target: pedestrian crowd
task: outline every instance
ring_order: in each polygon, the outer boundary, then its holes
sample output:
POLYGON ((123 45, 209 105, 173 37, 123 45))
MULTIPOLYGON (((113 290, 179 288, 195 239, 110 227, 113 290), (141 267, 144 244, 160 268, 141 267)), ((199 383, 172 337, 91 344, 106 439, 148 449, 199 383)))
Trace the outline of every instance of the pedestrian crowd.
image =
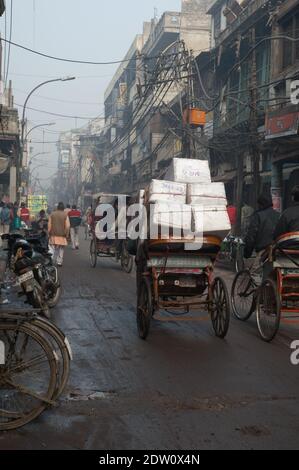
POLYGON ((27 229, 40 235, 44 235, 45 241, 53 255, 54 261, 58 266, 62 266, 65 246, 70 242, 73 250, 79 250, 79 228, 82 222, 82 217, 81 212, 74 203, 72 206, 68 203, 65 207, 63 202, 60 202, 52 212, 49 209, 48 211, 42 210, 34 217, 24 202, 19 205, 17 202, 13 203, 9 203, 2 201, 0 204, 0 235, 27 229))

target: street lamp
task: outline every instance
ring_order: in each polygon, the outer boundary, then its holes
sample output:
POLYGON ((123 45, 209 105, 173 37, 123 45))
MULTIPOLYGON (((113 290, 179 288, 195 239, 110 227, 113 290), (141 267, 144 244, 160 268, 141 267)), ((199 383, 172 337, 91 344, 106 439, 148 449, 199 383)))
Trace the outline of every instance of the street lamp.
POLYGON ((21 139, 22 150, 23 150, 24 138, 25 118, 26 107, 28 102, 28 101, 34 92, 41 87, 49 83, 57 82, 61 81, 63 82, 73 80, 77 77, 63 77, 61 78, 53 79, 45 81, 41 83, 32 89, 26 98, 25 102, 24 103, 22 117, 21 139))
POLYGON ((41 87, 49 83, 71 81, 69 80, 73 80, 77 77, 63 77, 61 78, 53 79, 45 81, 39 84, 31 90, 29 94, 28 94, 24 103, 22 115, 21 128, 21 136, 19 161, 16 166, 17 168, 17 178, 16 176, 17 187, 19 187, 20 177, 20 172, 22 164, 23 155, 24 149, 24 143, 25 121, 25 116, 26 108, 28 101, 34 92, 41 87))
POLYGON ((37 125, 33 127, 29 130, 25 136, 24 141, 25 142, 26 142, 29 135, 32 131, 40 127, 51 126, 55 125, 57 123, 52 122, 50 123, 46 123, 37 125))
POLYGON ((50 153, 48 152, 40 152, 36 154, 31 157, 29 163, 28 161, 28 166, 32 164, 32 161, 37 157, 41 155, 46 155, 50 153))

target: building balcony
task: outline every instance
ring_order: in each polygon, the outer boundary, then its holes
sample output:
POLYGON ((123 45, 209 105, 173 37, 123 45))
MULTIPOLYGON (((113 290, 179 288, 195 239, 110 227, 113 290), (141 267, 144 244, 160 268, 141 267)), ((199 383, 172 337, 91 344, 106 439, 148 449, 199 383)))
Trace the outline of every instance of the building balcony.
POLYGON ((250 19, 254 19, 255 16, 258 11, 264 8, 265 13, 266 11, 266 7, 268 3, 268 0, 254 0, 248 3, 248 4, 242 11, 237 18, 222 31, 215 40, 216 47, 220 45, 224 42, 234 33, 240 28, 244 28, 246 24, 246 28, 250 19))
POLYGON ((1 135, 0 140, 16 140, 19 135, 19 128, 18 113, 17 109, 11 108, 4 107, 0 108, 0 127, 1 135))
POLYGON ((159 21, 154 28, 153 28, 148 40, 145 45, 143 51, 146 54, 150 55, 154 55, 164 50, 168 46, 174 42, 179 36, 180 32, 180 20, 181 14, 177 12, 165 12, 159 21))

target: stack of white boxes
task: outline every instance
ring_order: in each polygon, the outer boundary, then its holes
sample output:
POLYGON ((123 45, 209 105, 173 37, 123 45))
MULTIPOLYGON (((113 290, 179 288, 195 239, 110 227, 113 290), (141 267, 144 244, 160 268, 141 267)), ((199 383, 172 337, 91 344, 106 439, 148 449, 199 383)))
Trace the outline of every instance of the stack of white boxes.
POLYGON ((150 228, 152 233, 159 233, 161 238, 168 238, 167 234, 172 235, 175 230, 182 236, 181 230, 187 232, 190 228, 192 224, 192 211, 191 206, 186 204, 187 194, 187 185, 184 183, 162 180, 152 180, 146 196, 147 204, 148 202, 151 209, 150 228))
POLYGON ((210 174, 209 163, 203 160, 183 159, 174 158, 165 176, 165 180, 153 180, 148 191, 147 202, 154 205, 152 223, 160 228, 167 225, 173 228, 180 224, 183 230, 188 230, 194 233, 193 238, 199 239, 203 236, 212 235, 224 240, 231 227, 226 208, 227 202, 224 183, 212 183, 210 174), (170 218, 169 213, 177 213, 177 217, 170 218))

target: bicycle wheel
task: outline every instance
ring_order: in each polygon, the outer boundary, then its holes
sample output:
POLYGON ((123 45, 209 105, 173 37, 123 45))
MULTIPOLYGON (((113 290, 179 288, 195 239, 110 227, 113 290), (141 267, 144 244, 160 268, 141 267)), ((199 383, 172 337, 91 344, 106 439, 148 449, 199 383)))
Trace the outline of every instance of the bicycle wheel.
POLYGON ((47 340, 40 334, 28 322, 20 323, 15 322, 11 323, 2 322, 0 325, 0 336, 1 344, 4 350, 4 362, 0 367, 0 430, 9 430, 18 428, 28 423, 39 416, 47 407, 54 404, 53 398, 57 387, 57 382, 58 370, 56 358, 51 346, 47 340))
POLYGON ((231 294, 232 302, 232 308, 234 316, 241 321, 245 321, 249 319, 255 309, 256 303, 256 285, 252 278, 249 270, 243 270, 236 274, 232 286, 231 294))
POLYGON ((67 338, 61 330, 55 325, 49 321, 42 318, 38 318, 30 323, 32 326, 37 328, 50 343, 57 357, 58 366, 59 372, 59 379, 57 385, 57 389, 55 393, 53 398, 57 399, 64 391, 68 381, 70 372, 70 365, 72 358, 72 353, 70 345, 67 338))
POLYGON ((149 333, 151 321, 153 313, 152 296, 151 288, 149 280, 145 278, 143 278, 140 283, 137 293, 137 325, 139 336, 140 338, 145 340, 149 333))
POLYGON ((259 332, 261 336, 264 341, 269 342, 273 340, 276 335, 279 328, 281 315, 281 304, 277 289, 275 282, 270 279, 264 281, 259 289, 257 299, 257 324, 259 332))
POLYGON ((245 270, 244 253, 244 249, 243 245, 238 244, 235 248, 234 254, 235 272, 238 273, 245 270))
POLYGON ((92 268, 95 268, 97 264, 97 244, 96 239, 94 236, 90 243, 90 264, 92 268))
POLYGON ((211 302, 210 311, 212 323, 216 336, 220 338, 224 338, 227 334, 229 326, 230 320, 230 304, 228 291, 225 283, 221 277, 216 277, 211 288, 211 302))
POLYGON ((129 274, 132 271, 133 267, 133 257, 128 253, 126 241, 122 244, 121 259, 121 266, 124 271, 129 274))

